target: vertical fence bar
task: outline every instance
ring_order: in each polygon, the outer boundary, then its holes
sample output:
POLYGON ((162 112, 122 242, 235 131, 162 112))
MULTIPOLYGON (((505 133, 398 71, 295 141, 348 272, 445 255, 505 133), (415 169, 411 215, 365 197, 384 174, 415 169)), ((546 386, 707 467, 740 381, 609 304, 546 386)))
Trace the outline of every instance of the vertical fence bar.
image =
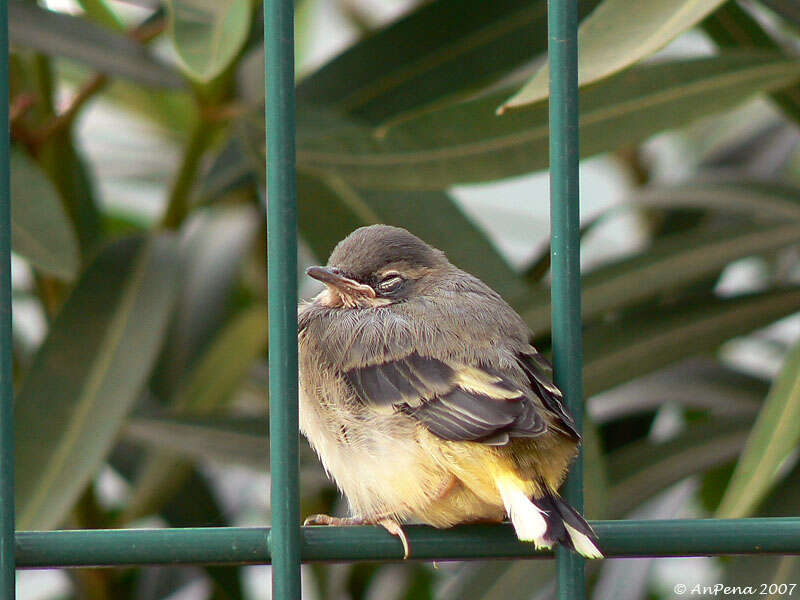
POLYGON ((11 600, 15 597, 14 501, 13 414, 12 348, 11 319, 10 209, 9 164, 9 89, 7 3, 3 0, 0 3, 0 93, 0 120, 3 124, 3 133, 0 142, 0 529, 0 599, 11 600))
MULTIPOLYGON (((552 320, 553 351, 556 382, 564 392, 567 404, 580 429, 582 418, 582 349, 581 338, 579 222, 577 40, 577 0, 548 0, 548 44, 550 87, 549 105, 550 135, 552 320)), ((585 597, 585 583, 583 559, 560 546, 557 550, 558 595, 561 600, 579 600, 585 597)), ((583 500, 582 479, 582 461, 579 455, 565 484, 563 493, 567 501, 578 510, 582 510, 583 500)))
POLYGON ((270 447, 272 529, 270 543, 272 554, 272 597, 277 600, 294 600, 300 598, 300 540, 299 515, 297 360, 297 250, 296 229, 297 223, 294 125, 294 77, 293 0, 264 0, 266 70, 267 189, 269 344, 270 447))

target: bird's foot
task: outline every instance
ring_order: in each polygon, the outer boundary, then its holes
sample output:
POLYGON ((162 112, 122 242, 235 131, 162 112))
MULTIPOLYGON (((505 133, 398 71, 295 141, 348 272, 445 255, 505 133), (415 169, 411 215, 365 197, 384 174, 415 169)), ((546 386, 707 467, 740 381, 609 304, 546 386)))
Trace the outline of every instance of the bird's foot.
POLYGON ((404 552, 403 560, 409 559, 410 552, 410 548, 408 540, 404 531, 398 522, 392 519, 386 518, 377 521, 377 524, 383 527, 391 534, 399 538, 402 544, 404 552))
POLYGON ((361 517, 336 517, 325 514, 315 514, 305 519, 304 526, 315 525, 346 526, 367 524, 361 517))
POLYGON ((391 534, 399 538, 402 544, 404 552, 404 560, 408 558, 410 553, 409 543, 404 531, 398 522, 393 519, 389 518, 366 519, 362 517, 335 517, 324 514, 315 514, 305 519, 304 526, 313 525, 347 526, 358 525, 380 525, 391 534))

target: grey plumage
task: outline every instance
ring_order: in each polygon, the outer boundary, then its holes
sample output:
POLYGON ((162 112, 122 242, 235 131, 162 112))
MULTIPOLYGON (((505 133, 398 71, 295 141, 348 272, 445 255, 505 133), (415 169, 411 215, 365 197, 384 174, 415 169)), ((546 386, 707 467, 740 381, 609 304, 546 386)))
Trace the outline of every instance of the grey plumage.
POLYGON ((530 333, 523 320, 485 283, 449 263, 444 255, 401 228, 374 226, 356 230, 335 248, 326 267, 309 270, 309 274, 325 282, 327 288, 311 302, 301 306, 299 316, 301 428, 348 499, 358 522, 396 523, 412 518, 440 527, 475 519, 499 519, 508 512, 520 536, 545 547, 558 540, 593 556, 598 554, 590 529, 581 518, 578 543, 568 539, 575 528, 573 514, 561 509, 556 492, 580 437, 552 379, 550 365, 529 343, 530 333), (565 518, 549 525, 535 504, 537 498, 565 518))

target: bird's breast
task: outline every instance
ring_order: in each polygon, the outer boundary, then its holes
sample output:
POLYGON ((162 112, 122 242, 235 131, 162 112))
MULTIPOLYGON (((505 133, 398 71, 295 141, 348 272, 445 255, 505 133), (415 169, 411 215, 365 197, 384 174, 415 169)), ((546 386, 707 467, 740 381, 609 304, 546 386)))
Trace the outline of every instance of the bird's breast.
POLYGON ((413 513, 415 508, 427 502, 432 490, 439 488, 447 475, 431 457, 425 454, 416 440, 416 425, 408 416, 400 414, 382 414, 357 404, 353 398, 348 396, 341 381, 314 382, 307 375, 301 384, 300 407, 300 422, 301 430, 318 455, 325 469, 349 501, 354 514, 362 517, 383 516, 394 516, 402 519, 413 513))

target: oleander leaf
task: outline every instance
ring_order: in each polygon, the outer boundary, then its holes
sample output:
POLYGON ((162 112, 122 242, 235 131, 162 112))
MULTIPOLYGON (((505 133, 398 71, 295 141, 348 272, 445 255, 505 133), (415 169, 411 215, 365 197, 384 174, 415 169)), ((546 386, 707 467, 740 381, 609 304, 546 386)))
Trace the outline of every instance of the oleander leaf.
MULTIPOLYGON (((661 48, 679 34, 699 22, 725 0, 660 0, 656 2, 642 2, 638 0, 604 0, 580 26, 578 32, 578 84, 583 86, 600 80, 622 70, 661 48)), ((505 108, 514 108, 542 100, 548 96, 549 69, 545 64, 524 87, 501 106, 505 108)))
POLYGON ((64 209, 57 191, 45 172, 31 159, 19 149, 12 148, 10 155, 11 217, 12 249, 31 263, 35 268, 65 280, 73 280, 80 266, 80 250, 73 226, 64 209))
POLYGON ((207 82, 213 79, 228 67, 236 57, 247 39, 251 24, 252 6, 250 0, 229 0, 222 2, 211 0, 168 0, 167 4, 170 16, 169 32, 184 70, 189 76, 202 82, 207 82))
MULTIPOLYGON (((768 34, 756 18, 735 2, 726 2, 703 21, 702 28, 719 48, 757 48, 774 51, 782 51, 782 46, 768 34)), ((772 91, 769 96, 781 108, 785 115, 796 122, 800 122, 800 84, 795 82, 789 86, 772 91)), ((776 9, 784 7, 789 10, 793 10, 793 15, 800 15, 800 5, 794 1, 772 0, 771 8, 776 9)))
MULTIPOLYGON (((488 84, 545 52, 547 40, 547 0, 500 0, 487 3, 483 0, 439 0, 423 4, 415 11, 360 41, 299 82, 297 93, 298 101, 323 105, 355 116, 370 123, 377 123, 403 112, 414 110, 443 98, 450 98, 488 84)), ((579 16, 587 15, 600 0, 578 0, 579 16)))
POLYGON ((702 210, 710 210, 737 215, 744 216, 755 221, 800 220, 800 188, 781 181, 765 181, 727 178, 727 179, 710 179, 667 186, 656 186, 648 187, 635 191, 630 203, 635 206, 647 206, 672 209, 677 208, 686 208, 702 210))
MULTIPOLYGON (((741 225, 710 231, 703 230, 670 236, 656 241, 642 253, 593 270, 582 277, 582 316, 585 321, 595 320, 606 313, 633 305, 664 292, 681 287, 715 273, 737 259, 786 247, 800 242, 800 228, 795 221, 783 221, 759 226, 741 225)), ((549 289, 539 288, 529 299, 529 309, 523 312, 523 317, 537 335, 550 331, 550 305, 549 289)))
POLYGON ((622 315, 623 323, 613 321, 587 328, 584 337, 585 360, 584 365, 584 392, 587 397, 689 357, 714 351, 725 341, 750 333, 797 312, 800 305, 800 287, 786 287, 729 298, 708 297, 677 306, 655 308, 622 315))
POLYGON ((145 47, 121 33, 112 31, 88 20, 48 10, 33 3, 20 0, 8 0, 9 22, 9 38, 12 43, 31 48, 52 56, 68 58, 85 63, 104 73, 121 76, 152 86, 183 87, 185 82, 178 72, 153 57, 145 47))
POLYGON ((56 318, 15 399, 16 485, 17 526, 21 529, 49 529, 59 525, 78 496, 102 463, 127 415, 145 384, 162 344, 179 285, 180 262, 177 244, 173 238, 162 235, 151 239, 127 238, 109 244, 87 268, 56 318))
POLYGON ((771 489, 781 465, 800 440, 800 342, 787 355, 782 368, 775 380, 757 418, 715 516, 726 518, 738 518, 750 515, 771 489))
MULTIPOLYGON (((181 414, 189 412, 195 415, 204 415, 220 408, 233 399, 233 395, 244 377, 259 355, 264 354, 267 338, 266 305, 257 303, 229 319, 195 363, 170 401, 170 409, 181 414)), ((186 455, 186 448, 174 448, 167 444, 163 448, 149 453, 138 472, 131 498, 121 518, 123 522, 157 511, 176 489, 176 484, 191 471, 190 465, 182 455, 186 455)), ((173 441, 195 439, 184 429, 182 434, 177 433, 173 441)))
POLYGON ((238 419, 213 415, 209 417, 163 415, 138 415, 131 418, 125 426, 124 435, 127 440, 159 449, 181 457, 180 461, 183 465, 183 459, 198 460, 213 460, 234 463, 262 470, 266 468, 269 454, 268 423, 266 419, 238 419))
POLYGON ((622 518, 633 509, 683 479, 733 461, 745 444, 751 421, 739 418, 735 420, 722 420, 690 425, 685 430, 669 441, 657 443, 647 439, 632 443, 608 455, 607 460, 610 482, 608 505, 609 509, 608 518, 622 518))
MULTIPOLYGON (((333 173, 357 187, 384 189, 442 189, 455 184, 500 179, 548 167, 548 111, 546 102, 536 103, 498 118, 494 109, 507 91, 503 90, 393 121, 385 127, 371 128, 327 111, 307 106, 298 106, 297 163, 299 170, 314 174, 333 173)), ((682 126, 695 119, 734 107, 756 93, 781 87, 800 78, 800 61, 776 55, 728 53, 717 56, 677 60, 635 67, 580 90, 581 156, 589 156, 641 140, 661 131, 682 126)))

